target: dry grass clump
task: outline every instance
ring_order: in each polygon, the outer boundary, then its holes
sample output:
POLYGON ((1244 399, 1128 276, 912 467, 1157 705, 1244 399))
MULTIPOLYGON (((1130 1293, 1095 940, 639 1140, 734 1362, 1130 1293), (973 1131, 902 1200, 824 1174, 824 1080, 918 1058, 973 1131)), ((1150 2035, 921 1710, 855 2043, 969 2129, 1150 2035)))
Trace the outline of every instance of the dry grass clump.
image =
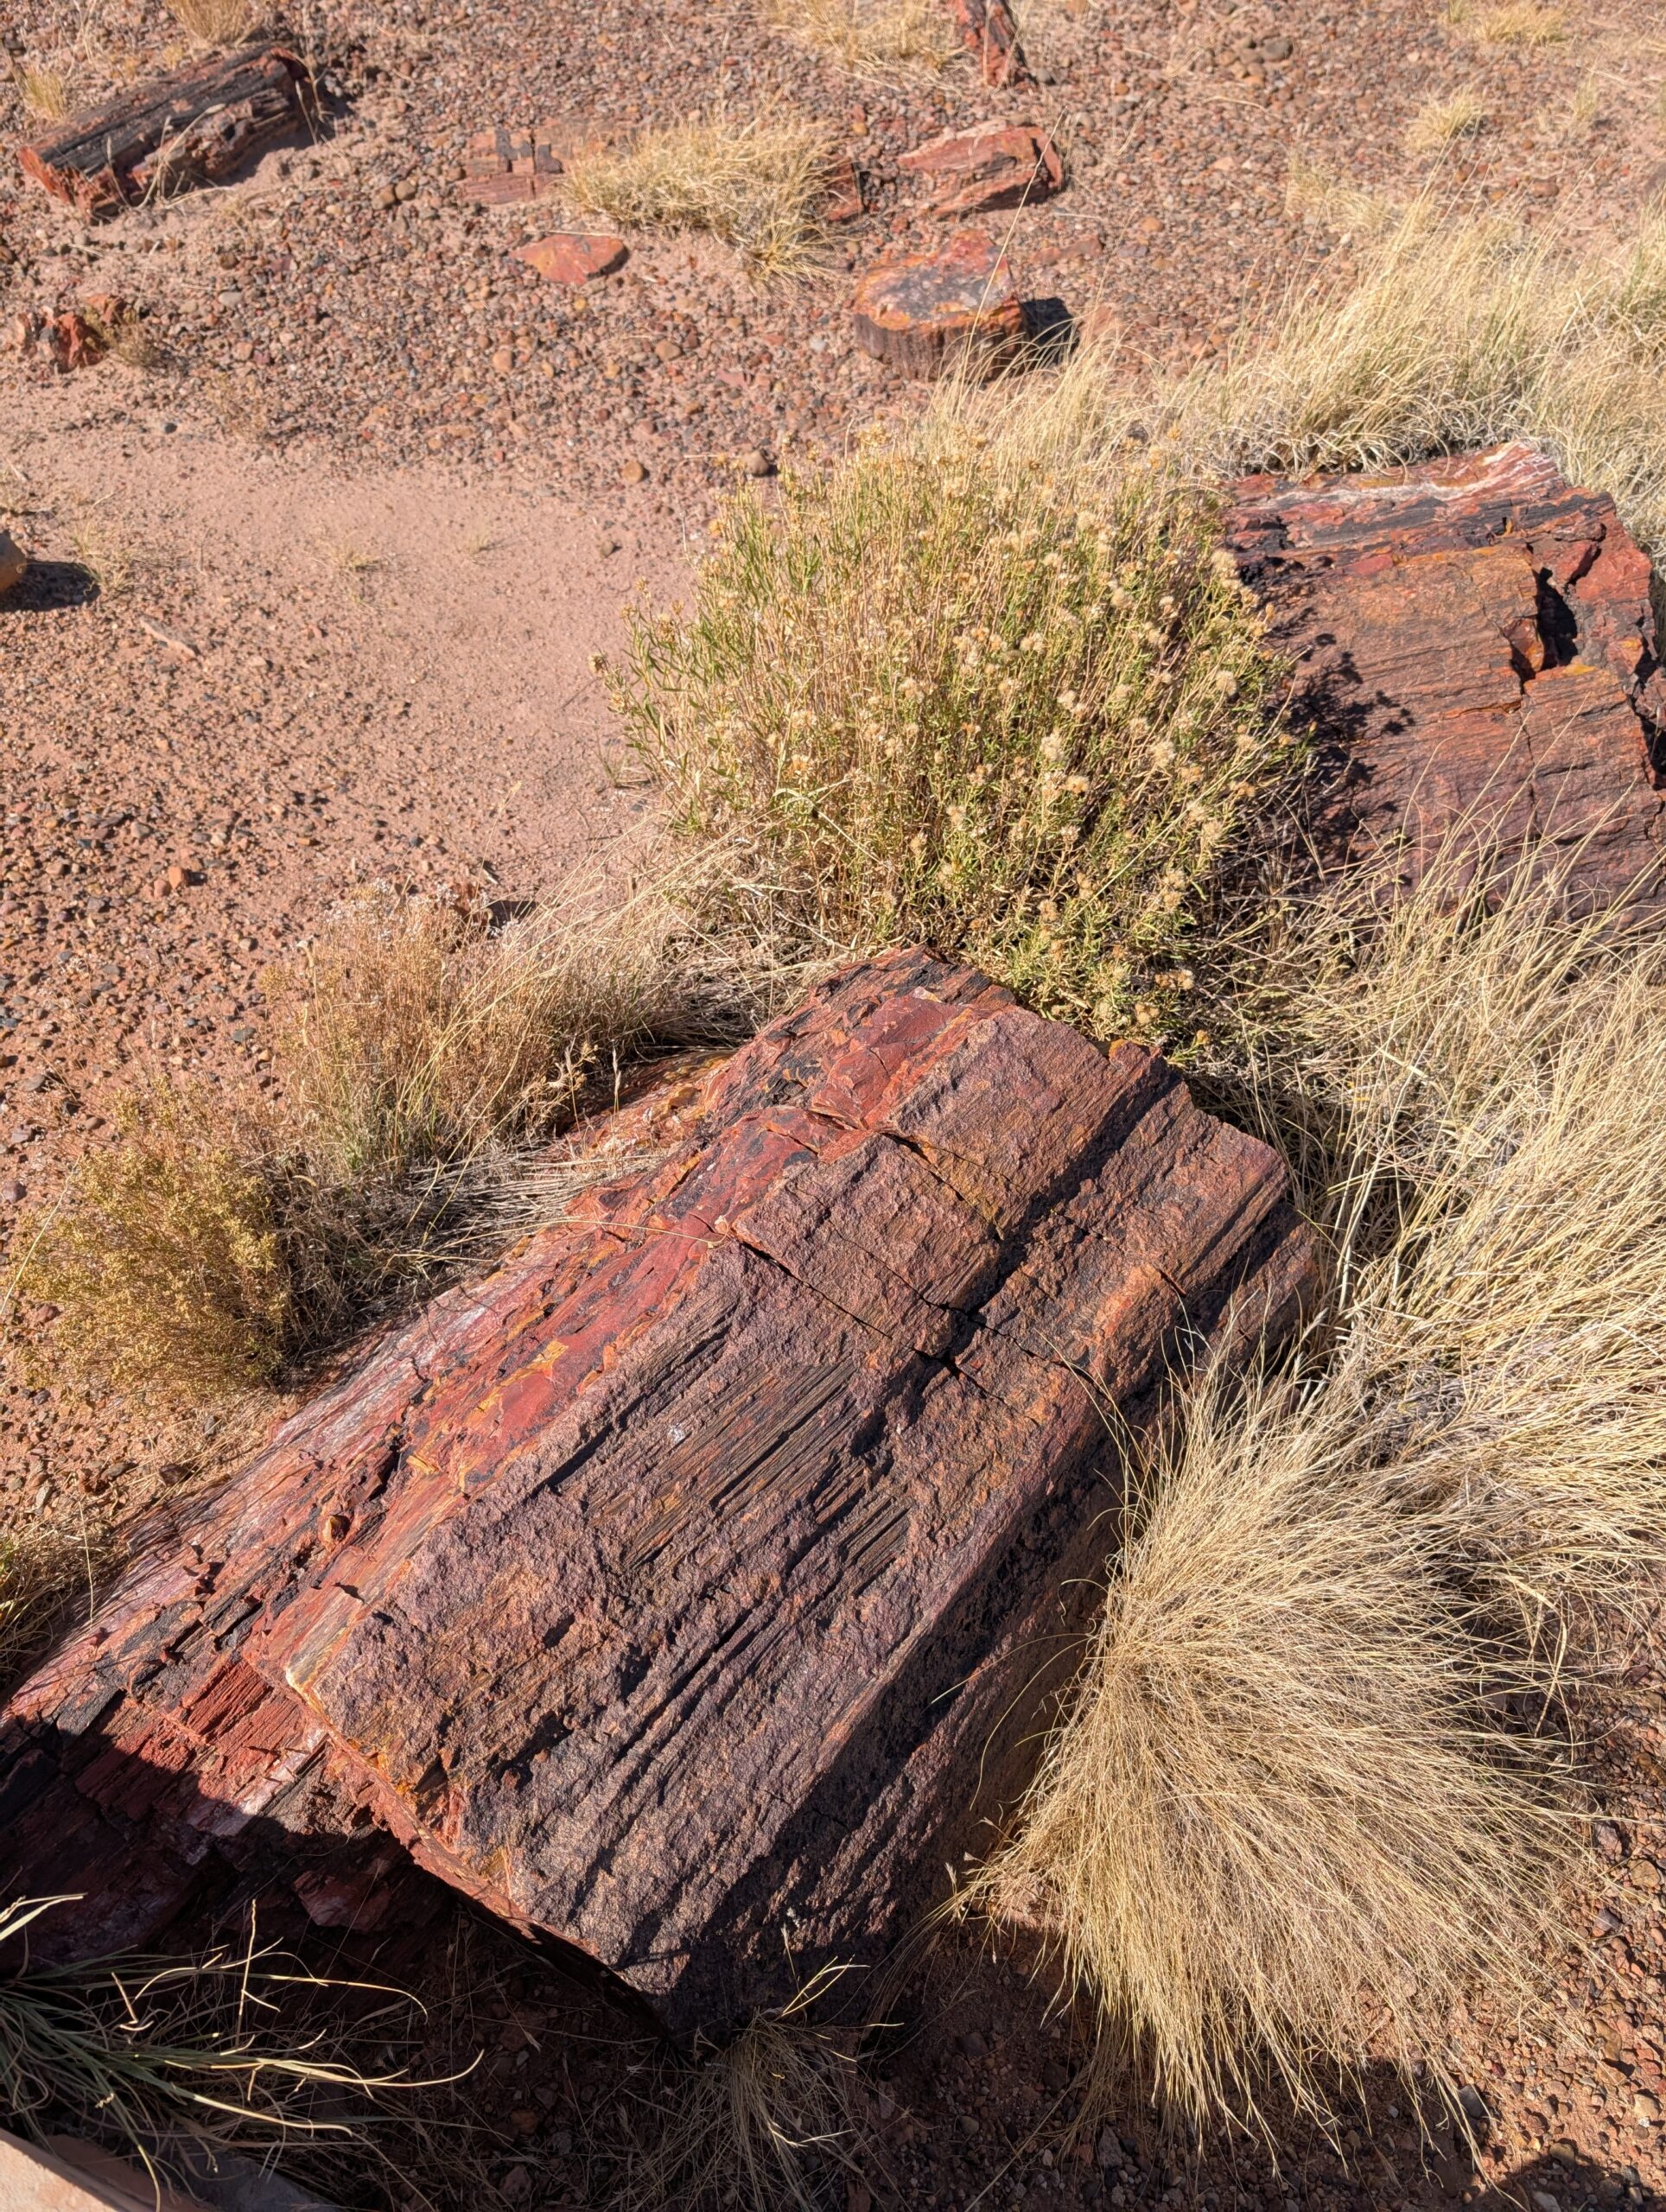
POLYGON ((808 118, 737 120, 719 113, 645 133, 623 152, 595 151, 576 156, 569 162, 565 182, 579 207, 622 226, 707 232, 734 248, 749 270, 761 280, 799 276, 817 263, 823 239, 816 209, 824 189, 831 146, 822 126, 808 118))
POLYGON ((926 76, 941 73, 963 48, 947 10, 934 0, 763 0, 763 15, 766 22, 859 74, 887 78, 926 76))
POLYGON ((1351 238, 1371 238, 1402 219, 1404 209, 1381 194, 1345 180, 1328 168, 1307 158, 1299 149, 1292 156, 1286 182, 1286 213, 1351 238))
POLYGON ((166 0, 170 12, 190 36, 210 47, 233 48, 254 37, 267 23, 270 10, 258 0, 166 0))
POLYGON ((1444 99, 1432 100, 1421 108, 1408 126, 1404 142, 1407 152, 1413 155, 1441 152, 1455 142, 1476 135, 1485 126, 1488 118, 1485 103, 1476 92, 1466 87, 1444 99))
POLYGON ((1191 988, 1185 960, 1199 888, 1288 758, 1272 713, 1275 677, 1257 612, 1211 544, 1210 509, 1155 462, 1135 460, 1108 486, 1051 473, 1009 442, 947 435, 905 451, 862 450, 825 474, 785 480, 777 515, 743 496, 723 518, 690 613, 639 618, 614 696, 688 833, 740 849, 746 882, 766 887, 776 914, 816 956, 841 956, 912 940, 973 960, 1040 1007, 1105 1035, 1132 1023, 1151 1030, 1191 988))
POLYGON ((741 2207, 743 2212, 817 2212, 828 2202, 823 2184, 828 2171, 843 2168, 858 2179, 858 2130, 853 2113, 855 2068, 849 2054, 833 2036, 812 2025, 808 2015, 836 1969, 814 1977, 793 2003, 778 2012, 757 2016, 726 2046, 697 2048, 691 2063, 662 2066, 636 2123, 637 2142, 617 2198, 621 2212, 658 2212, 667 2205, 741 2207))
POLYGON ((977 1877, 969 1897, 1039 1929, 1105 2018, 1105 2059, 1132 2041, 1160 2101, 1202 2123, 1256 2112, 1273 2089, 1325 2118, 1327 2078, 1387 2055, 1404 2064, 1440 2052, 1450 2010, 1478 1974, 1504 1996, 1523 1992, 1523 1936, 1548 1862, 1551 1840, 1526 1777, 1479 1736, 1472 1658, 1431 1535, 1370 1481, 1354 1390, 1261 1381, 1235 1396, 1218 1376, 1201 1388, 1153 1468, 1137 1524, 1117 1564, 1073 1705, 1052 1739, 1015 1840, 977 1877))
POLYGON ((1642 1562, 1666 1556, 1666 1353, 1649 1320, 1666 1249, 1666 1169, 1654 1128, 1666 1090, 1666 957, 1646 928, 1616 935, 1612 922, 1566 919, 1555 888, 1517 874, 1488 900, 1459 896, 1462 861, 1454 856, 1383 918, 1366 916, 1353 896, 1326 900, 1297 940, 1300 975, 1284 995, 1281 1044, 1262 1084, 1299 1099, 1308 1136, 1328 1120, 1329 1188, 1317 1200, 1350 1274, 1351 1328, 1368 1338, 1377 1390, 1391 1381, 1399 1411, 1393 1478, 1397 1497, 1439 1527, 1472 1593, 1496 1609, 1502 1629, 1527 1630, 1529 1666, 1545 1623, 1554 1656, 1566 1609, 1623 1589, 1642 1562))
POLYGON ((5 1695, 48 1645, 54 1633, 78 1606, 92 1607, 102 1580, 113 1561, 114 1548, 106 1530, 90 1524, 78 1540, 43 1521, 16 1518, 0 1529, 0 1695, 5 1695))
POLYGON ((43 120, 54 121, 63 118, 68 111, 68 88, 63 74, 44 65, 22 64, 17 67, 15 79, 22 104, 29 113, 43 120))
MULTIPOLYGON (((708 940, 683 895, 697 899, 700 879, 690 873, 601 907, 586 887, 495 928, 480 912, 374 893, 348 906, 295 971, 270 978, 283 1092, 277 1106, 158 1084, 135 1095, 121 1115, 116 1144, 89 1154, 66 1198, 22 1224, 16 1295, 56 1308, 50 1347, 59 1369, 175 1402, 211 1403, 269 1383, 389 1300, 405 1298, 535 1222, 527 1198, 563 1201, 584 1185, 584 1162, 546 1163, 540 1148, 582 1109, 608 1099, 621 1066, 652 1049, 736 1036, 752 1025, 775 986, 766 947, 739 951, 708 940)), ((588 1176, 619 1169, 611 1157, 588 1176)))
POLYGON ((1536 4, 1536 0, 1509 0, 1509 3, 1489 10, 1474 22, 1474 35, 1488 43, 1520 45, 1531 49, 1564 41, 1568 35, 1566 14, 1561 9, 1536 4))
POLYGON ((1365 253, 1354 279, 1312 283, 1230 348, 1224 360, 1142 392, 1131 391, 1115 359, 1087 348, 1037 406, 1032 436, 1060 455, 1098 453, 1105 467, 1118 467, 1122 436, 1134 415, 1203 476, 1218 481, 1248 469, 1377 469, 1523 436, 1550 451, 1573 481, 1608 491, 1645 545, 1666 547, 1666 211, 1655 213, 1624 251, 1576 253, 1548 237, 1529 238, 1497 219, 1453 217, 1422 201, 1365 253))
POLYGON ((1322 899, 1297 921, 1266 979, 1250 1092, 1285 1141, 1337 1259, 1328 1368, 1311 1382, 1204 1379, 1156 1459, 1078 1691, 1011 1841, 981 1873, 972 1896, 1040 1926, 1107 2021, 1145 2055, 1164 2091, 1198 2120, 1263 2113, 1270 2084, 1324 2117, 1326 2073, 1378 2060, 1440 2063, 1452 2010, 1472 1982, 1527 1992, 1536 1915, 1556 1870, 1566 1800, 1555 1760, 1499 1725, 1513 1700, 1546 1712, 1578 1657, 1588 1607, 1625 1594, 1666 1552, 1666 1352, 1653 1316, 1666 1255, 1666 1162, 1656 1137, 1666 1084, 1666 954, 1650 938, 1567 919, 1555 884, 1516 878, 1466 896, 1460 855, 1396 900, 1378 882, 1322 899))
POLYGON ((276 2016, 298 1986, 328 1987, 252 1941, 188 1959, 120 1958, 43 1966, 29 1959, 29 1930, 43 1914, 68 1898, 16 1899, 0 1907, 0 1945, 7 1946, 6 1971, 0 1974, 0 2101, 10 2126, 37 2138, 68 2125, 115 2134, 161 2190, 169 2177, 156 2163, 169 2139, 228 2145, 251 2136, 348 2138, 353 2130, 339 2118, 317 2116, 319 2102, 340 2108, 343 2094, 388 2087, 333 2056, 318 2037, 285 2035, 276 2016))
POLYGON ((247 1134, 229 1129, 208 1100, 158 1083, 134 1094, 118 1110, 117 1144, 88 1154, 71 1198, 23 1227, 21 1294, 58 1308, 53 1338, 71 1370, 93 1369, 122 1390, 165 1377, 169 1394, 186 1402, 204 1402, 271 1381, 281 1362, 291 1294, 270 1189, 247 1134))

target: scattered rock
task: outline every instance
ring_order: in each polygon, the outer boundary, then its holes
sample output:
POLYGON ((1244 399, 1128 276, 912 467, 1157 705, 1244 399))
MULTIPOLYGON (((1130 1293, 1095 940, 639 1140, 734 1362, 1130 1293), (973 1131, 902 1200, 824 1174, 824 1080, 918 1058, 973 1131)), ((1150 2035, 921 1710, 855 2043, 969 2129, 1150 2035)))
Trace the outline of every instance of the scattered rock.
POLYGON ((88 218, 106 215, 151 194, 223 180, 256 152, 306 122, 310 105, 310 80, 304 62, 285 48, 256 41, 230 53, 212 55, 169 76, 142 82, 70 118, 19 149, 22 172, 88 218))
POLYGON ((929 210, 939 216, 990 212, 1043 201, 1063 188, 1064 164, 1051 134, 1030 123, 989 122, 967 130, 948 132, 900 156, 899 167, 936 183, 929 210))
POLYGON ((0 594, 3 594, 16 586, 27 572, 28 560, 8 531, 0 526, 0 594))
POLYGON ((1002 87, 1031 86, 1035 82, 1023 52, 1014 19, 1006 0, 951 0, 966 44, 977 58, 985 84, 1002 87))
POLYGON ((931 378, 963 367, 974 374, 992 375, 1015 358, 1027 335, 1026 318, 1009 262, 995 239, 982 231, 967 231, 936 251, 887 257, 874 266, 858 284, 853 304, 858 343, 870 354, 911 375, 931 378))
MULTIPOLYGON (((1132 1043, 1105 1054, 970 971, 912 950, 846 969, 698 1082, 626 1109, 596 1135, 653 1147, 646 1167, 594 1189, 491 1274, 440 1300, 280 1430, 264 1454, 185 1515, 177 1551, 152 1552, 14 1698, 0 1723, 0 1878, 10 1894, 79 1891, 41 1936, 77 1953, 154 1939, 185 1900, 278 1878, 338 1895, 395 1836, 431 1873, 626 1976, 679 2030, 774 1999, 829 1957, 870 1961, 942 1891, 942 1875, 1025 1784, 1043 1709, 1091 1615, 1125 1430, 1154 1416, 1180 1346, 1237 1355, 1291 1325, 1313 1280, 1313 1250, 1272 1152, 1202 1111, 1166 1063, 1132 1043)), ((360 1892, 388 1919, 391 1872, 360 1892)))
POLYGON ((622 266, 629 253, 624 240, 610 234, 561 232, 514 249, 514 257, 526 262, 548 281, 566 285, 579 285, 592 278, 612 274, 622 266))
POLYGON ((463 166, 464 175, 457 188, 460 196, 486 206, 512 204, 544 198, 556 191, 563 166, 553 143, 561 126, 546 124, 528 131, 513 131, 500 125, 475 135, 468 143, 463 166))
POLYGON ((1331 753, 1333 773, 1319 836, 1337 858, 1386 842, 1399 847, 1410 880, 1454 830, 1504 859, 1542 842, 1567 863, 1571 889, 1591 905, 1604 905, 1656 869, 1661 855, 1663 801, 1651 750, 1666 722, 1666 677, 1658 666, 1649 561, 1627 534, 1607 496, 1572 488, 1542 453, 1521 443, 1403 471, 1293 484, 1257 477, 1241 485, 1227 536, 1245 578, 1272 603, 1275 642, 1300 660, 1298 709, 1331 753))
POLYGON ((27 1188, 21 1179, 12 1175, 0 1181, 0 1202, 10 1205, 21 1205, 27 1197, 27 1188))

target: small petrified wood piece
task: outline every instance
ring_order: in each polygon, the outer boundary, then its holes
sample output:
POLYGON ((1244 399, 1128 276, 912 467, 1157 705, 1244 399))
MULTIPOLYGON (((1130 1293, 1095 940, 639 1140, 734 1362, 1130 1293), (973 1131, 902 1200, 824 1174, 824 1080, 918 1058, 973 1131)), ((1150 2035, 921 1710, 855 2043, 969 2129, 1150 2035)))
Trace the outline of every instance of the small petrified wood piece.
POLYGON ((1272 603, 1276 642, 1299 660, 1298 707, 1333 757, 1320 842, 1339 862, 1390 845, 1414 881, 1441 844, 1459 835, 1491 864, 1534 848, 1552 857, 1581 903, 1602 905, 1658 871, 1663 828, 1660 749, 1666 736, 1666 694, 1650 600, 1650 567, 1606 495, 1574 488, 1536 448, 1519 443, 1388 474, 1288 481, 1257 477, 1241 483, 1227 535, 1245 577, 1272 603))
POLYGON ((173 74, 131 86, 98 106, 79 113, 19 149, 22 172, 89 218, 103 216, 150 195, 219 181, 233 173, 246 159, 305 123, 309 99, 309 78, 302 60, 281 47, 256 41, 228 54, 215 54, 173 74))
POLYGON ((985 83, 995 87, 1027 86, 1035 83, 1020 42, 1015 20, 1006 0, 951 0, 965 42, 977 58, 985 83))
POLYGON ((151 1939, 219 1863, 251 1887, 277 1877, 339 1925, 385 1908, 368 1853, 396 1838, 426 1871, 626 1976, 675 2029, 723 2022, 831 1958, 871 1961, 942 1891, 944 1860, 974 1843, 1027 1777, 1040 1721, 1114 1539, 1123 1427, 1151 1417, 1175 1359, 1212 1342, 1229 1354, 1288 1325, 1311 1280, 1312 1251, 1273 1154, 1197 1108, 1173 1069, 1137 1045, 1102 1052, 967 970, 912 951, 846 970, 694 1087, 658 1164, 599 1187, 481 1282, 449 1294, 301 1414, 13 1699, 0 1734, 0 1879, 10 1894, 85 1891, 44 1932, 82 1949, 151 1939))
POLYGON ((928 205, 931 212, 942 216, 987 213, 1038 203, 1054 195, 1064 185, 1064 164, 1051 133, 1030 123, 991 122, 944 134, 900 156, 899 167, 923 176, 935 188, 928 205))
POLYGON ((911 376, 932 379, 951 371, 989 377, 1013 361, 1027 335, 1027 319, 1010 264, 995 239, 982 231, 967 231, 932 252, 887 257, 866 272, 852 301, 857 340, 868 353, 911 376))

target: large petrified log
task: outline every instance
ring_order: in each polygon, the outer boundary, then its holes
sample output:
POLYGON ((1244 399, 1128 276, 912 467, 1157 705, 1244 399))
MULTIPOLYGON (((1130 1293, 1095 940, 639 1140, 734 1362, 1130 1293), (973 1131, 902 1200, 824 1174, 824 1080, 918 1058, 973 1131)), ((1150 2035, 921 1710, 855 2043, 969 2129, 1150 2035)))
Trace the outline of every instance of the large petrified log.
POLYGON ((1394 841, 1413 880, 1456 830, 1504 861, 1535 843, 1559 855, 1577 896, 1603 904, 1657 869, 1663 827, 1659 750, 1666 733, 1666 682, 1658 657, 1647 559, 1627 534, 1607 496, 1571 487, 1542 454, 1520 443, 1387 474, 1285 482, 1261 476, 1242 483, 1227 534, 1243 573, 1273 603, 1276 638, 1300 663, 1299 706, 1334 754, 1323 838, 1340 857, 1394 841))
POLYGON ((303 125, 311 83, 304 62, 283 48, 258 41, 226 54, 212 55, 178 72, 127 88, 95 108, 81 111, 19 149, 23 173, 92 219, 153 194, 219 181, 232 174, 248 157, 303 125))
POLYGON ((534 1236, 483 1283, 448 1295, 303 1414, 15 1697, 0 1734, 0 1883, 86 1893, 55 1928, 60 1946, 151 1939, 201 1889, 289 1880, 318 1917, 340 1923, 379 1911, 392 1837, 426 1870, 623 1974, 676 2027, 730 2015, 828 1957, 874 1958, 1021 1779, 1036 1719, 1114 1535, 1121 1426, 1150 1415, 1175 1355, 1213 1341, 1230 1351, 1288 1325, 1310 1280, 1311 1250, 1272 1153, 1198 1109, 1171 1068, 1133 1044, 1103 1053, 969 971, 911 952, 845 971, 706 1078, 681 1112, 668 1158, 591 1192, 575 1222, 534 1236))

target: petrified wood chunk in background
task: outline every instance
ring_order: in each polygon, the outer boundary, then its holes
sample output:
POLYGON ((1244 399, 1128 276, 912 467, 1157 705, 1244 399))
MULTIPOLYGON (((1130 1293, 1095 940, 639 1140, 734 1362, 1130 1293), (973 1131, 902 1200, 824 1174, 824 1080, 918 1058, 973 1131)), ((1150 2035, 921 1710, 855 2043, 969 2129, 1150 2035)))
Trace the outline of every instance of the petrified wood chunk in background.
POLYGON ((104 215, 151 194, 220 181, 251 156, 305 123, 310 79, 301 59, 281 47, 257 41, 225 54, 215 54, 172 74, 129 87, 96 107, 80 111, 19 149, 22 172, 89 217, 104 215))
POLYGON ((1571 488, 1548 458, 1517 442, 1491 451, 1378 475, 1319 478, 1298 484, 1255 477, 1240 485, 1227 536, 1244 575, 1273 602, 1276 641, 1300 659, 1299 707, 1337 756, 1325 827, 1339 858, 1395 841, 1413 880, 1455 830, 1504 860, 1540 840, 1561 859, 1580 898, 1604 904, 1658 867, 1662 827, 1659 748, 1666 736, 1666 696, 1650 602, 1649 561, 1628 535, 1606 495, 1571 488))
POLYGON ((361 1854, 396 1837, 420 1864, 523 1926, 561 1937, 626 1977, 679 2029, 780 1994, 825 1958, 871 1959, 942 1887, 944 1858, 974 1840, 1025 1776, 1040 1701, 1115 1535, 1118 1423, 1149 1416, 1177 1351, 1211 1339, 1232 1347, 1287 1326, 1311 1277, 1311 1252, 1272 1153, 1199 1110, 1167 1064, 1132 1044, 1105 1054, 966 969, 907 952, 847 970, 704 1079, 663 1164, 589 1192, 579 1223, 537 1234, 483 1282, 447 1296, 300 1416, 14 1699, 0 1755, 0 1881, 89 1893, 46 1932, 84 1945, 152 1937, 220 1860, 252 1884, 281 1877, 338 1922, 379 1907, 361 1854))

